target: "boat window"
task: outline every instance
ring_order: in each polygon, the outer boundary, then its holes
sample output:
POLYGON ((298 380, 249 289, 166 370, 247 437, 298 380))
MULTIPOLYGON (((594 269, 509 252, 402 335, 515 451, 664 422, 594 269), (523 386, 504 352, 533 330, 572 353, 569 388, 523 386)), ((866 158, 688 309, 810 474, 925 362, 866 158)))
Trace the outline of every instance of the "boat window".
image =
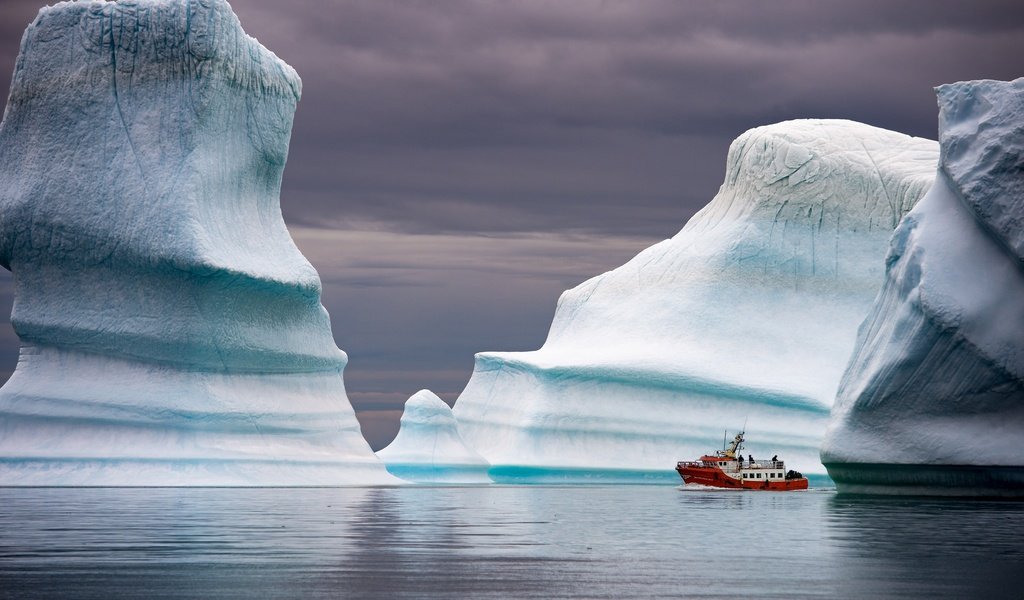
POLYGON ((757 478, 761 478, 761 473, 757 473, 757 478))

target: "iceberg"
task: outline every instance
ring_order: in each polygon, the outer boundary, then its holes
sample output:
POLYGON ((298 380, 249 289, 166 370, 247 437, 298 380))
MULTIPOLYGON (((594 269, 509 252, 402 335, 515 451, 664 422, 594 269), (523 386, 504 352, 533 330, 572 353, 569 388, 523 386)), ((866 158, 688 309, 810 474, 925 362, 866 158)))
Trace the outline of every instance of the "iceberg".
POLYGON ((468 447, 458 432, 457 423, 449 406, 430 390, 421 390, 407 400, 401 420, 399 433, 389 446, 376 453, 384 462, 389 472, 398 477, 411 482, 455 483, 490 483, 487 472, 490 465, 485 459, 468 447))
POLYGON ((341 377, 348 358, 333 341, 318 274, 295 247, 280 214, 279 193, 301 81, 293 69, 245 33, 225 0, 64 2, 42 9, 23 37, 0 133, 0 263, 14 274, 15 294, 12 322, 22 346, 16 371, 0 392, 0 485, 323 485, 395 482, 363 439, 341 377))
POLYGON ((492 465, 489 475, 497 481, 583 479, 633 480, 674 478, 675 461, 695 458, 720 445, 724 428, 739 429, 746 420, 751 453, 781 456, 794 468, 824 476, 818 450, 839 381, 854 344, 856 333, 882 283, 884 257, 893 229, 931 185, 938 158, 937 143, 849 121, 835 120, 795 120, 752 129, 733 141, 728 154, 725 181, 718 194, 673 237, 644 250, 623 266, 593 278, 562 294, 545 345, 534 352, 478 353, 472 377, 453 408, 462 438, 492 465))
POLYGON ((1024 383, 1024 78, 1010 82, 968 81, 938 87, 940 162, 933 187, 896 228, 886 262, 886 280, 869 314, 860 329, 855 350, 844 375, 821 452, 822 461, 841 492, 970 495, 1024 495, 1024 383))

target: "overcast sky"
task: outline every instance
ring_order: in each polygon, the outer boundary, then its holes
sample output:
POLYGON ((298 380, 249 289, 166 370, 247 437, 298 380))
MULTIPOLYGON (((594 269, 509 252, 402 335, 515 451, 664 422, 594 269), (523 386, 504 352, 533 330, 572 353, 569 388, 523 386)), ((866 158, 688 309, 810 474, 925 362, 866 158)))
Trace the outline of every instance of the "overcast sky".
MULTIPOLYGON (((775 0, 770 2, 581 0, 545 1, 233 0, 244 28, 299 71, 303 85, 282 192, 282 212, 298 245, 320 273, 337 343, 351 356, 345 382, 367 437, 376 450, 393 437, 405 398, 427 386, 452 404, 470 375, 475 351, 535 349, 542 344, 560 292, 622 263, 642 249, 677 232, 692 214, 711 199, 721 182, 728 142, 750 127, 801 117, 852 119, 918 136, 936 138, 934 85, 965 79, 1010 79, 1024 75, 1024 10, 1020 2, 775 0)), ((0 0, 0 93, 5 95, 22 31, 45 1, 0 0)), ((17 362, 17 339, 6 320, 0 330, 0 377, 7 378, 17 362)), ((11 308, 10 274, 0 274, 0 310, 6 319, 11 308)))

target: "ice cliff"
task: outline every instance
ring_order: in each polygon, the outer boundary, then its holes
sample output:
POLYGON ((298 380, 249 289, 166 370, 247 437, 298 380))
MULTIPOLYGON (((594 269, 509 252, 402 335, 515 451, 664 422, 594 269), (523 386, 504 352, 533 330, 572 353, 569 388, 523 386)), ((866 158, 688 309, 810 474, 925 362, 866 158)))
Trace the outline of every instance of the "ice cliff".
POLYGON ((793 467, 813 473, 825 473, 817 454, 836 389, 855 340, 856 333, 882 283, 884 256, 894 227, 931 185, 938 154, 936 143, 848 121, 798 120, 752 129, 733 142, 728 155, 725 181, 716 197, 673 238, 650 247, 623 266, 585 282, 561 296, 545 345, 532 353, 478 353, 473 376, 453 408, 463 439, 493 465, 490 476, 500 481, 524 478, 670 476, 677 459, 690 459, 721 446, 723 429, 747 426, 748 449, 755 454, 778 454, 793 467))
POLYGON ((934 186, 897 227, 886 262, 886 281, 858 335, 856 349, 844 374, 821 455, 840 491, 857 492, 1024 495, 1024 364, 1024 78, 1010 82, 970 81, 938 87, 940 162, 934 186))
POLYGON ((14 273, 15 297, 12 321, 23 346, 16 371, 0 392, 0 485, 268 485, 393 482, 361 436, 341 378, 347 357, 334 343, 317 273, 294 246, 280 214, 279 191, 301 81, 294 70, 245 33, 225 0, 68 1, 43 9, 25 32, 0 133, 0 262, 14 273))
POLYGON ((490 483, 487 473, 489 463, 466 445, 458 431, 456 421, 449 406, 429 390, 421 390, 407 400, 401 421, 399 434, 391 444, 377 453, 392 474, 410 481, 444 482, 451 483, 490 483))

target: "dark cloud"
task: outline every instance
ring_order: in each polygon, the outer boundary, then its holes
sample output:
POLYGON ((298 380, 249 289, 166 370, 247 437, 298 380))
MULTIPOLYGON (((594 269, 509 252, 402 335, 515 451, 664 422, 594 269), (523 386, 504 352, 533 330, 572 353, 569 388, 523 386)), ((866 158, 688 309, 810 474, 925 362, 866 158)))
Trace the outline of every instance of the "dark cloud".
POLYGON ((1018 75, 1024 12, 1012 3, 667 2, 350 2, 312 18, 322 4, 310 1, 287 4, 236 2, 245 26, 304 74, 305 92, 294 135, 307 143, 294 145, 286 192, 305 195, 284 209, 290 222, 314 215, 317 222, 361 223, 380 220, 392 227, 453 231, 621 231, 623 219, 631 232, 664 235, 663 223, 682 220, 710 198, 720 181, 727 142, 749 127, 798 117, 842 117, 928 137, 935 137, 934 85, 963 78, 1011 78, 1018 75))
MULTIPOLYGON (((1024 35, 1024 11, 1017 1, 859 1, 796 0, 724 2, 575 0, 571 2, 475 0, 411 1, 238 0, 232 3, 246 30, 298 69, 304 83, 282 195, 283 215, 325 281, 324 301, 333 316, 336 339, 352 358, 346 377, 357 410, 374 412, 371 442, 379 446, 402 399, 428 385, 451 401, 466 380, 475 350, 533 348, 542 342, 559 291, 614 266, 644 246, 671 235, 718 190, 728 142, 749 127, 800 117, 848 118, 919 136, 935 137, 936 109, 932 86, 960 79, 1020 77, 1024 35)), ((37 0, 5 0, 0 6, 0 72, 11 72, 22 30, 43 3, 37 0)), ((13 343, 0 350, 0 371, 13 369, 13 343)))

